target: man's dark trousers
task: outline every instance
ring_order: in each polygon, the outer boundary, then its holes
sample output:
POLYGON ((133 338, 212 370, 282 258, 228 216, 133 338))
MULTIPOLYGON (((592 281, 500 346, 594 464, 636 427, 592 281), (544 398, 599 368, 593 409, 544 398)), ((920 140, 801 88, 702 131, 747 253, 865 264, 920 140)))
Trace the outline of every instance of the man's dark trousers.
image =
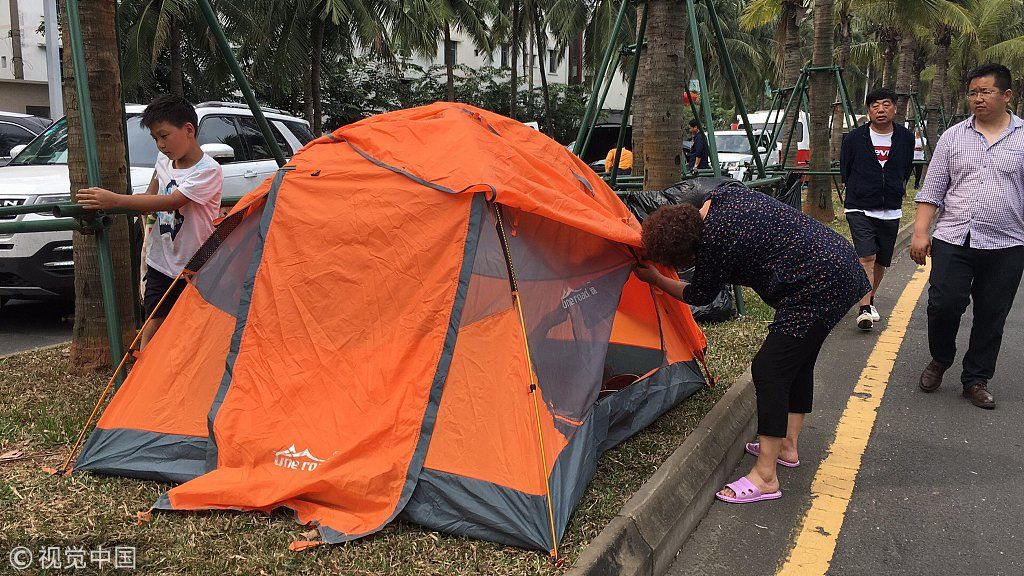
POLYGON ((952 365, 956 354, 956 339, 962 315, 973 298, 974 316, 968 350, 963 361, 962 383, 965 389, 980 381, 988 381, 993 377, 1000 347, 1006 318, 1012 306, 1024 269, 1024 246, 1001 249, 983 250, 969 247, 970 237, 962 247, 933 238, 928 308, 928 334, 930 351, 933 359, 946 366, 952 365))

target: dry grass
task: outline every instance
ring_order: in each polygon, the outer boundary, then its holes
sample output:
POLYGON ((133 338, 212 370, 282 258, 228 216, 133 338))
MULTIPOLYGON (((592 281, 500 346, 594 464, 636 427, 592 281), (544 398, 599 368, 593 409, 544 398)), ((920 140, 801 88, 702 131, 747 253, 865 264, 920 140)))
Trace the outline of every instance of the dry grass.
MULTIPOLYGON (((414 574, 489 574, 514 575, 563 572, 551 566, 544 554, 428 531, 416 526, 396 522, 371 537, 340 546, 324 546, 301 553, 288 551, 290 541, 308 538, 288 514, 225 513, 156 513, 148 524, 137 523, 136 512, 147 509, 168 486, 153 482, 78 474, 63 479, 41 473, 40 466, 58 466, 93 405, 105 380, 103 376, 81 377, 67 375, 67 349, 60 348, 0 359, 0 453, 13 449, 24 450, 26 457, 0 465, 0 566, 11 546, 77 545, 89 548, 119 544, 137 546, 139 571, 150 574, 414 574)), ((751 291, 746 292, 748 315, 740 320, 705 327, 709 342, 709 363, 722 382, 717 388, 703 390, 634 437, 601 458, 595 478, 573 515, 562 546, 567 568, 647 478, 676 449, 749 362, 763 338, 772 313, 751 291)))

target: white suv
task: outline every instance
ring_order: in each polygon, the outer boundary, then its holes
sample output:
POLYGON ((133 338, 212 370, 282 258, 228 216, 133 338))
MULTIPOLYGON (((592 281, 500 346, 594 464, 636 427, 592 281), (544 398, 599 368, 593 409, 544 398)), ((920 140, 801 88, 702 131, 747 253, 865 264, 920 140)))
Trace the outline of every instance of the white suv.
MULTIPOLYGON (((207 102, 195 106, 199 119, 198 140, 204 150, 222 164, 224 181, 223 196, 227 198, 244 195, 277 170, 277 165, 257 123, 247 105, 221 102, 207 102)), ((74 282, 71 232, 0 234, 0 301, 12 298, 74 297, 74 282)), ((70 200, 70 186, 67 164, 67 120, 61 118, 26 146, 16 148, 9 164, 0 168, 0 207, 66 201, 70 200)), ((132 193, 145 192, 151 179, 158 151, 148 130, 139 125, 144 105, 125 105, 132 193)), ((272 109, 263 109, 279 145, 286 156, 290 157, 314 137, 306 121, 272 109)), ((29 214, 15 217, 0 217, 0 221, 44 220, 53 217, 46 214, 29 214)))

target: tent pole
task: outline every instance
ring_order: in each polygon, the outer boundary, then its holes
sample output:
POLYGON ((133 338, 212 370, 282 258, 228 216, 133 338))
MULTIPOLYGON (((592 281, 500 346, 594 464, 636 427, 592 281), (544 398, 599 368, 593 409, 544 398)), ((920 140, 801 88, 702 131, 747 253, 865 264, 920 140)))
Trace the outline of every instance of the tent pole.
POLYGON ((494 213, 501 246, 508 272, 512 299, 517 312, 523 337, 531 395, 533 399, 538 438, 538 444, 542 469, 541 476, 544 483, 552 540, 551 559, 556 565, 559 561, 557 531, 555 525, 551 492, 547 474, 548 469, 540 416, 540 411, 537 391, 538 384, 534 370, 529 346, 526 326, 512 260, 504 227, 501 206, 495 203, 491 203, 494 213))

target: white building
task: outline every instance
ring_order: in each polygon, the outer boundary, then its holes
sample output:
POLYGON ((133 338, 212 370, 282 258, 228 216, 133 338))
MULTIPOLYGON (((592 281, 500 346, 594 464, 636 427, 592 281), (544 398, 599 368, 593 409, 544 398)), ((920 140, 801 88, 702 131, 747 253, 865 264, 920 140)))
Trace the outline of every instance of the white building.
POLYGON ((9 2, 0 2, 0 110, 49 117, 46 60, 46 45, 44 36, 41 32, 43 21, 43 0, 18 0, 18 15, 12 16, 9 2), (20 51, 20 67, 17 56, 20 51), (17 36, 21 40, 15 45, 17 36))
MULTIPOLYGON (((548 83, 575 84, 592 84, 592 77, 581 69, 583 47, 579 44, 559 52, 552 48, 557 44, 555 39, 549 32, 547 44, 548 48, 543 64, 548 83)), ((456 65, 463 65, 476 69, 488 66, 499 68, 510 68, 512 61, 508 45, 504 45, 490 53, 482 53, 474 47, 472 40, 465 33, 453 29, 451 45, 449 49, 453 51, 456 65)), ((529 53, 526 58, 520 53, 517 64, 519 78, 528 86, 532 72, 532 83, 536 88, 541 85, 539 62, 536 53, 536 43, 530 39, 533 46, 528 48, 529 53), (525 59, 530 59, 530 68, 525 67, 525 59)), ((604 106, 604 110, 619 112, 624 107, 627 85, 616 72, 604 106)), ((436 54, 432 59, 419 56, 412 57, 408 61, 424 68, 431 66, 444 64, 443 40, 439 40, 436 54)))

